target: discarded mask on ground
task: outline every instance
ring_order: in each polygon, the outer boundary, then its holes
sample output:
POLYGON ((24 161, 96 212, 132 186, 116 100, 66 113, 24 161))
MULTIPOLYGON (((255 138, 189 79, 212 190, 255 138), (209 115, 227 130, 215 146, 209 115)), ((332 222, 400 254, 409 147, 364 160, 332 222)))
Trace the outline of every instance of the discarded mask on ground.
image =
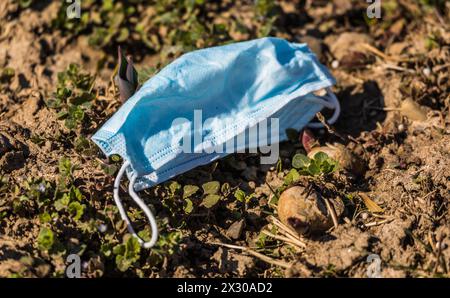
POLYGON ((142 85, 96 133, 92 138, 107 156, 114 154, 120 155, 124 161, 114 183, 114 198, 121 216, 126 223, 130 233, 137 237, 142 246, 149 248, 156 244, 158 234, 155 217, 136 192, 158 184, 201 165, 207 164, 231 153, 240 152, 258 147, 262 150, 287 139, 286 128, 293 128, 300 130, 305 127, 320 127, 322 123, 310 123, 314 115, 325 107, 335 111, 327 123, 334 124, 340 112, 339 102, 329 88, 336 82, 324 66, 320 64, 306 44, 291 43, 279 38, 262 38, 254 40, 198 50, 183 55, 168 65, 142 85), (130 181, 128 190, 131 197, 147 216, 152 230, 151 240, 146 242, 138 237, 122 205, 119 195, 120 180, 125 172, 130 181), (326 96, 314 95, 318 90, 326 90, 326 96))

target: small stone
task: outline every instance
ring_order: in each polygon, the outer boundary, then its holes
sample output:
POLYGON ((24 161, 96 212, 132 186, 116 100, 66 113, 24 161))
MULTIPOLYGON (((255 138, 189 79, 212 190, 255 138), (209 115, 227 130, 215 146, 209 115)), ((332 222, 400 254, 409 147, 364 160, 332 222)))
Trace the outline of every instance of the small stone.
POLYGON ((339 61, 337 60, 333 60, 335 61, 332 61, 331 65, 333 69, 337 69, 339 66, 339 61))
POLYGON ((46 277, 48 276, 51 270, 51 266, 47 264, 41 264, 35 267, 35 269, 36 275, 41 278, 46 277))
POLYGON ((408 98, 401 103, 400 109, 400 113, 404 116, 408 117, 410 120, 417 121, 425 121, 427 118, 426 113, 422 107, 414 101, 412 99, 408 98))
POLYGON ((107 228, 107 225, 103 224, 101 224, 98 226, 98 230, 102 233, 106 232, 107 228))
POLYGON ((83 261, 81 265, 81 266, 83 270, 87 270, 89 266, 89 262, 85 261, 83 261))
POLYGON ((44 183, 40 183, 38 187, 39 192, 44 193, 46 191, 46 187, 44 183))
POLYGON ((243 219, 240 220, 235 222, 230 226, 226 232, 226 235, 231 238, 235 240, 239 239, 242 234, 243 230, 245 226, 245 220, 243 219))
POLYGON ((422 70, 422 71, 424 75, 428 77, 428 75, 429 77, 431 73, 431 69, 427 67, 422 70))
MULTIPOLYGON (((313 190, 308 191, 304 187, 298 186, 294 186, 284 191, 280 196, 277 209, 279 217, 282 223, 294 229, 299 235, 303 235, 319 233, 327 230, 333 226, 333 222, 325 203, 320 194, 313 190)), ((336 199, 331 202, 338 218, 343 214, 344 206, 340 199, 336 199)))
POLYGON ((363 33, 349 32, 344 32, 339 35, 335 41, 328 45, 332 54, 337 60, 341 61, 343 57, 350 53, 355 51, 363 53, 365 52, 365 49, 360 46, 363 44, 372 44, 372 38, 368 35, 363 33))

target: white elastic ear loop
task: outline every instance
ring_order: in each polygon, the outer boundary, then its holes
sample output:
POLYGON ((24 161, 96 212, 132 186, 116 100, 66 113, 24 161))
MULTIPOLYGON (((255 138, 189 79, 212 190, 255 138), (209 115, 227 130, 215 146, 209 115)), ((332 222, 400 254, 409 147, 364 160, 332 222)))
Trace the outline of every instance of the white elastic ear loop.
POLYGON ((119 171, 116 178, 114 183, 113 196, 115 202, 119 210, 120 215, 122 219, 126 222, 128 231, 139 241, 140 245, 146 248, 150 248, 155 245, 158 237, 158 232, 156 220, 154 216, 146 204, 140 198, 135 192, 133 187, 135 182, 136 177, 134 174, 132 177, 129 184, 129 193, 132 198, 144 212, 150 223, 151 228, 152 232, 150 241, 146 242, 140 238, 134 230, 130 221, 123 207, 119 194, 120 183, 121 179, 127 168, 130 164, 128 161, 125 161, 119 171))
POLYGON ((141 244, 144 248, 150 248, 154 246, 158 238, 158 229, 156 220, 153 214, 149 208, 138 195, 134 190, 134 186, 137 176, 133 175, 131 178, 129 185, 129 193, 132 198, 144 212, 150 224, 151 228, 151 237, 150 241, 146 242, 145 242, 140 238, 136 235, 136 236, 141 244))
MULTIPOLYGON (((327 123, 332 124, 336 122, 340 114, 341 110, 340 104, 337 98, 330 88, 326 88, 327 92, 327 94, 326 95, 321 97, 315 96, 314 97, 309 99, 310 100, 316 103, 322 104, 325 107, 330 109, 334 109, 334 112, 332 116, 328 121, 327 119, 327 123)), ((307 127, 314 128, 321 128, 325 126, 320 122, 311 122, 307 124, 307 127)))

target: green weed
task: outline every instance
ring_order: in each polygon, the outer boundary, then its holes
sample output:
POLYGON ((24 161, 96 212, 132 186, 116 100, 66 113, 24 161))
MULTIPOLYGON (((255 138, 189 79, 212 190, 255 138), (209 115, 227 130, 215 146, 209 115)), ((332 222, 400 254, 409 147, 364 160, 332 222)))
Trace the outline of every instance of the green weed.
POLYGON ((82 72, 77 64, 70 64, 65 71, 58 73, 58 82, 56 91, 51 98, 46 101, 47 106, 58 111, 57 115, 59 119, 64 119, 65 125, 69 130, 73 130, 81 125, 81 124, 85 118, 86 112, 90 110, 92 102, 95 97, 92 91, 95 80, 96 78, 87 73, 82 72))
MULTIPOLYGON (((331 174, 337 170, 339 165, 338 162, 330 158, 325 152, 319 152, 314 155, 313 159, 311 159, 305 155, 301 154, 297 154, 293 157, 292 162, 293 167, 298 170, 298 175, 316 176, 325 175, 331 174)), ((294 179, 298 177, 296 172, 292 172, 290 179, 294 179)))

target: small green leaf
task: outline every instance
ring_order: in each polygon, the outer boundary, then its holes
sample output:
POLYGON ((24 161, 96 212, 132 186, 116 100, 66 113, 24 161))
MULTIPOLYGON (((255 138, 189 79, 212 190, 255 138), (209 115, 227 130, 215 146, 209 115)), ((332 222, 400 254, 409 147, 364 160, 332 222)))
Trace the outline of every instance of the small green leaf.
POLYGON ((230 194, 231 190, 231 188, 229 184, 230 183, 224 183, 221 187, 221 191, 222 195, 226 197, 230 194))
POLYGON ((116 256, 116 264, 119 270, 123 272, 129 269, 135 262, 139 260, 141 247, 137 239, 131 235, 127 234, 124 238, 123 243, 115 246, 113 249, 113 252, 116 256))
POLYGON ((337 161, 334 160, 329 157, 326 153, 322 152, 317 152, 314 156, 313 160, 311 160, 311 165, 309 166, 307 171, 308 171, 310 175, 327 174, 329 174, 333 172, 337 169, 338 165, 337 161), (316 168, 318 167, 319 171, 318 173, 316 168))
POLYGON ((110 156, 111 160, 111 161, 115 162, 119 162, 121 159, 121 157, 119 155, 115 154, 114 154, 110 156))
POLYGON ((59 112, 58 112, 56 116, 57 116, 58 119, 64 119, 68 114, 68 112, 64 110, 59 112))
POLYGON ((246 195, 245 192, 238 188, 235 192, 234 195, 237 200, 243 203, 245 203, 245 199, 246 195))
POLYGON ((125 252, 125 245, 121 244, 117 244, 119 245, 114 246, 113 251, 114 254, 119 255, 123 255, 125 252))
POLYGON ((7 67, 0 72, 0 82, 5 83, 9 82, 14 76, 15 74, 15 70, 13 68, 7 67))
POLYGON ((314 158, 314 159, 317 163, 317 164, 321 165, 321 164, 329 159, 329 156, 325 153, 321 151, 320 151, 316 153, 313 158, 314 158))
POLYGON ((62 175, 67 177, 71 175, 72 167, 70 159, 64 157, 60 159, 59 164, 59 171, 62 175))
POLYGON ((39 215, 39 219, 40 223, 46 223, 50 222, 52 218, 51 217, 49 213, 48 212, 44 212, 39 215))
POLYGON ((193 210, 193 202, 189 199, 187 198, 186 200, 185 198, 186 206, 184 206, 183 210, 184 210, 186 214, 190 214, 193 210))
POLYGON ((79 122, 83 120, 84 116, 84 112, 80 106, 76 105, 71 105, 73 106, 70 106, 68 111, 69 115, 69 117, 77 122, 79 122))
POLYGON ((119 34, 117 38, 118 43, 119 42, 123 42, 126 41, 129 36, 129 30, 126 28, 121 28, 119 32, 119 34))
POLYGON ((128 270, 132 265, 132 264, 131 260, 127 259, 122 255, 117 255, 116 258, 116 265, 118 269, 122 272, 124 272, 128 270))
POLYGON ((112 252, 112 245, 109 243, 103 243, 100 248, 100 251, 105 255, 103 256, 107 257, 111 256, 112 252))
POLYGON ((310 174, 314 176, 317 175, 319 175, 321 173, 320 168, 315 161, 312 161, 308 167, 307 169, 310 174))
POLYGON ((69 205, 70 199, 68 195, 66 194, 64 194, 63 197, 55 201, 54 206, 57 211, 60 211, 67 207, 69 205))
POLYGON ((74 145, 77 152, 82 152, 86 149, 89 148, 89 143, 88 139, 83 136, 79 136, 75 141, 74 145))
POLYGON ((73 186, 70 189, 69 196, 70 194, 70 200, 74 200, 75 199, 79 201, 81 201, 84 197, 81 192, 77 187, 73 186))
POLYGON ((117 169, 117 166, 113 165, 103 164, 101 164, 101 167, 103 171, 106 175, 112 176, 116 173, 117 169))
POLYGON ((194 194, 199 190, 199 187, 195 185, 185 185, 183 189, 183 198, 188 198, 194 194))
POLYGON ((85 205, 78 202, 73 202, 69 204, 68 208, 68 212, 72 215, 75 220, 79 220, 83 214, 84 213, 85 205))
POLYGON ((177 182, 176 181, 172 181, 169 185, 169 189, 171 194, 174 195, 181 189, 181 185, 177 182))
POLYGON ((65 126, 70 130, 74 129, 76 128, 77 124, 76 120, 72 118, 68 118, 66 119, 65 120, 65 126))
POLYGON ((202 186, 204 193, 205 194, 217 194, 219 191, 220 187, 220 183, 217 181, 212 181, 204 184, 202 186))
POLYGON ((216 205, 219 201, 221 197, 220 195, 212 194, 208 194, 203 200, 201 204, 203 206, 209 209, 216 205))
POLYGON ((151 237, 151 231, 147 228, 144 229, 138 232, 138 236, 143 240, 146 241, 150 241, 151 237))
POLYGON ((54 243, 54 234, 49 228, 43 227, 40 231, 37 241, 39 248, 40 249, 46 251, 50 250, 52 247, 54 243))
POLYGON ((20 0, 18 1, 21 8, 26 8, 30 7, 33 1, 34 0, 20 0))
POLYGON ((292 166, 297 169, 306 168, 310 165, 311 161, 308 157, 303 154, 297 154, 293 157, 292 162, 292 166))
POLYGON ((291 169, 287 175, 286 176, 284 182, 287 185, 289 185, 293 183, 294 182, 298 181, 300 177, 300 175, 296 169, 291 169))

